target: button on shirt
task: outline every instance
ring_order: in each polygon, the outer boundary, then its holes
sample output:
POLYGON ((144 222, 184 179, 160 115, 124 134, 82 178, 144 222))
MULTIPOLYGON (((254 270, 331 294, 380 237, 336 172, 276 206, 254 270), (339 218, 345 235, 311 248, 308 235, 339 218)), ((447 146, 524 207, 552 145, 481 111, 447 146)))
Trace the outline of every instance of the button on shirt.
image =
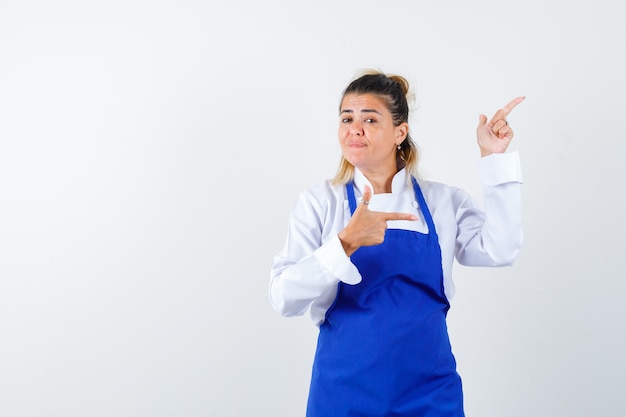
MULTIPOLYGON (((480 158, 477 164, 478 175, 483 185, 484 204, 482 209, 463 189, 435 182, 418 180, 434 221, 441 249, 445 292, 448 299, 452 298, 455 291, 452 279, 452 268, 455 257, 461 265, 490 267, 512 265, 519 253, 522 242, 521 215, 521 171, 518 152, 509 152, 480 158)), ((286 316, 303 315, 308 309, 316 326, 323 322, 326 312, 334 300, 339 282, 357 286, 362 276, 346 254, 337 235, 347 225, 351 217, 344 185, 332 185, 329 180, 300 193, 292 209, 284 248, 275 256, 270 276, 270 301, 275 310, 286 316)), ((388 228, 403 229, 426 233, 427 228, 415 197, 408 173, 403 168, 392 179, 392 193, 373 194, 369 203, 369 210, 378 211, 411 213, 419 217, 418 221, 388 221, 388 228)), ((365 185, 374 188, 359 170, 355 169, 354 180, 356 198, 360 201, 365 185)))

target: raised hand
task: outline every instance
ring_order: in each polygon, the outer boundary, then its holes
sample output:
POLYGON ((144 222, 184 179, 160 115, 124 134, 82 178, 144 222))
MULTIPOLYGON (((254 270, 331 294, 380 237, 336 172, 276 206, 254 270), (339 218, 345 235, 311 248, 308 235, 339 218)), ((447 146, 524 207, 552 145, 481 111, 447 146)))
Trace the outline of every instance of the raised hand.
POLYGON ((381 244, 384 240, 388 220, 418 220, 418 217, 412 214, 393 212, 379 212, 369 210, 368 205, 372 194, 370 187, 365 186, 363 197, 361 204, 359 204, 347 226, 338 234, 340 240, 347 255, 351 256, 356 250, 362 246, 372 246, 381 244))
POLYGON ((477 138, 481 153, 481 156, 487 156, 493 153, 502 153, 506 151, 514 135, 513 131, 506 119, 507 115, 513 110, 513 108, 523 101, 526 97, 517 97, 495 113, 493 117, 487 123, 487 118, 483 113, 479 117, 479 124, 477 128, 477 138))

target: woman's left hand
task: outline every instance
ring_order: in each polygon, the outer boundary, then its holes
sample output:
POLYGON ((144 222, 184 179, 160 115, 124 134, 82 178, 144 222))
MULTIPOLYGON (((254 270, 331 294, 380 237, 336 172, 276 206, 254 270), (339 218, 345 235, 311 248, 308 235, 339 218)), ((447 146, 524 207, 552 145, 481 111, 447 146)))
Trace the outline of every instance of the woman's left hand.
POLYGON ((487 118, 483 113, 479 117, 479 124, 477 128, 477 138, 482 157, 487 156, 493 153, 502 153, 506 151, 514 135, 513 131, 505 118, 513 109, 516 106, 523 101, 526 97, 517 97, 509 103, 503 108, 498 110, 488 123, 487 118))

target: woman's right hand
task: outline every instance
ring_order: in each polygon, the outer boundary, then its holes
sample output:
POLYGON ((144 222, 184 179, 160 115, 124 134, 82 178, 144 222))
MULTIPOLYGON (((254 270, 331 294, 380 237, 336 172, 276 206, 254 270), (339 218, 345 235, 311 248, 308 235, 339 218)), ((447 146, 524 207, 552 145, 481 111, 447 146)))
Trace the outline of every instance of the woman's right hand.
POLYGON ((373 246, 383 243, 387 226, 387 221, 392 220, 408 220, 413 221, 418 220, 418 217, 412 214, 393 212, 379 212, 369 210, 368 206, 371 195, 371 191, 370 187, 366 185, 364 191, 362 200, 355 211, 349 223, 338 235, 346 254, 350 256, 358 249, 362 246, 373 246))

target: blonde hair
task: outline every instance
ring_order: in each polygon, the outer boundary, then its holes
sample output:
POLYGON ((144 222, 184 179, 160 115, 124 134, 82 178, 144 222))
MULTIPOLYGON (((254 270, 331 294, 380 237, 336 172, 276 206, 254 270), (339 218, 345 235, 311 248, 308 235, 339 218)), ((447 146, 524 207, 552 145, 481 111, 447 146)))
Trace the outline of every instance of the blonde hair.
MULTIPOLYGON (((348 94, 373 94, 382 100, 392 115, 394 125, 396 126, 409 121, 409 109, 408 100, 410 96, 409 83, 404 77, 393 74, 388 74, 375 70, 365 70, 360 73, 347 87, 342 94, 341 101, 348 94)), ((406 137, 397 151, 397 157, 398 169, 405 168, 409 174, 417 175, 418 149, 408 132, 406 137)), ((332 181, 333 185, 342 185, 354 180, 354 166, 349 162, 342 155, 338 170, 332 181)))

